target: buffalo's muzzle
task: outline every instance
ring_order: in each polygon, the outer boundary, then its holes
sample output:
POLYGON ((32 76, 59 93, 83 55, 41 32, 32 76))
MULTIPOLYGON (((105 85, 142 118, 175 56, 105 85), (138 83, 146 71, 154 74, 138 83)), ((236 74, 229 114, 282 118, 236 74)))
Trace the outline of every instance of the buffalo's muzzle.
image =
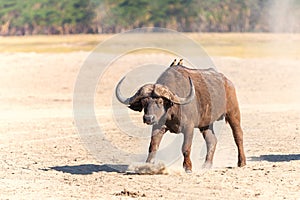
POLYGON ((155 116, 153 115, 144 115, 143 118, 143 122, 149 125, 151 125, 155 123, 155 116))

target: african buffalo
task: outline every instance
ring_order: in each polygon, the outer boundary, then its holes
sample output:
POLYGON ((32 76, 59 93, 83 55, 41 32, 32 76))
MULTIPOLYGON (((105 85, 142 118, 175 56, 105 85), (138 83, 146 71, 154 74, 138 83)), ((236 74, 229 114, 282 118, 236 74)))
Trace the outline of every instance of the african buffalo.
POLYGON ((207 146, 207 153, 205 162, 203 167, 211 167, 217 142, 213 127, 214 122, 225 118, 226 122, 230 124, 235 142, 238 149, 238 167, 246 166, 246 160, 243 147, 243 133, 240 123, 240 112, 235 90, 234 86, 231 81, 222 74, 212 69, 190 69, 181 65, 173 65, 165 70, 158 79, 155 84, 147 84, 141 87, 132 97, 128 98, 123 97, 120 92, 120 86, 124 78, 118 83, 115 90, 117 99, 122 103, 127 105, 132 110, 141 112, 144 108, 143 122, 149 125, 153 125, 148 157, 146 161, 153 163, 157 151, 162 138, 165 132, 169 131, 173 133, 184 133, 184 141, 182 147, 182 151, 184 158, 183 166, 186 172, 191 172, 192 168, 190 157, 194 128, 199 128, 203 135, 207 146))

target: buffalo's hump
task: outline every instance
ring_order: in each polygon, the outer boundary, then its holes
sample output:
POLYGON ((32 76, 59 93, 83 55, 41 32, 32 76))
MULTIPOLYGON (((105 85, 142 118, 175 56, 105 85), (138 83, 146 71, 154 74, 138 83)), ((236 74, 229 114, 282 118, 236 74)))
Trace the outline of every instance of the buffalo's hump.
POLYGON ((195 87, 196 95, 194 100, 190 104, 183 106, 185 108, 180 110, 187 113, 192 117, 196 118, 200 126, 208 125, 219 118, 225 113, 226 105, 226 101, 225 82, 227 81, 226 77, 222 74, 211 68, 209 69, 191 69, 181 66, 173 66, 164 71, 158 79, 156 83, 166 86, 178 96, 187 96, 190 90, 190 86, 189 84, 188 77, 191 78, 195 87), (194 112, 197 115, 193 115, 194 112))

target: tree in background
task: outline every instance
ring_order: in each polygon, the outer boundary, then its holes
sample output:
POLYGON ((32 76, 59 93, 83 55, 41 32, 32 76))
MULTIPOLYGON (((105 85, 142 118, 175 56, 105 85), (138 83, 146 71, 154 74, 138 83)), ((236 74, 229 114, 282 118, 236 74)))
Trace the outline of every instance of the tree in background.
POLYGON ((2 35, 10 34, 14 35, 35 34, 58 34, 81 33, 79 32, 88 33, 89 31, 90 25, 89 25, 94 16, 94 8, 90 0, 85 0, 31 0, 24 1, 20 0, 0 0, 0 22, 1 26, 0 31, 2 35))
POLYGON ((197 11, 194 6, 194 0, 167 0, 163 1, 155 0, 152 1, 144 0, 137 1, 133 0, 117 0, 115 1, 108 1, 107 3, 111 9, 110 10, 107 16, 104 20, 107 26, 107 31, 119 32, 125 29, 129 29, 136 28, 144 26, 150 26, 170 28, 175 29, 181 31, 193 31, 192 27, 197 17, 197 11))
POLYGON ((97 33, 116 33, 135 28, 142 27, 158 27, 174 29, 178 31, 193 32, 300 32, 300 0, 190 0, 122 0, 15 0, 0 0, 0 35, 7 35, 51 34, 97 33))
POLYGON ((108 9, 107 16, 103 18, 104 23, 104 27, 109 27, 103 32, 119 32, 127 29, 131 29, 143 26, 151 26, 169 28, 180 31, 207 32, 296 32, 300 32, 300 0, 210 0, 166 0, 162 1, 158 0, 146 1, 122 0, 113 0, 104 2, 111 9, 108 9))

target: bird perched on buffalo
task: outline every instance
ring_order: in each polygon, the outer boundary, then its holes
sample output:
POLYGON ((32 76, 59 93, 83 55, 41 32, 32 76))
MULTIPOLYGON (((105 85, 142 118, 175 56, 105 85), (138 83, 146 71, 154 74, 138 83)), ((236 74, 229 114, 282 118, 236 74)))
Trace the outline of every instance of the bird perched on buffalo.
POLYGON ((180 59, 178 63, 176 64, 179 65, 183 66, 183 59, 180 59))
POLYGON ((174 59, 174 60, 170 65, 170 67, 175 65, 176 63, 176 59, 174 59))

